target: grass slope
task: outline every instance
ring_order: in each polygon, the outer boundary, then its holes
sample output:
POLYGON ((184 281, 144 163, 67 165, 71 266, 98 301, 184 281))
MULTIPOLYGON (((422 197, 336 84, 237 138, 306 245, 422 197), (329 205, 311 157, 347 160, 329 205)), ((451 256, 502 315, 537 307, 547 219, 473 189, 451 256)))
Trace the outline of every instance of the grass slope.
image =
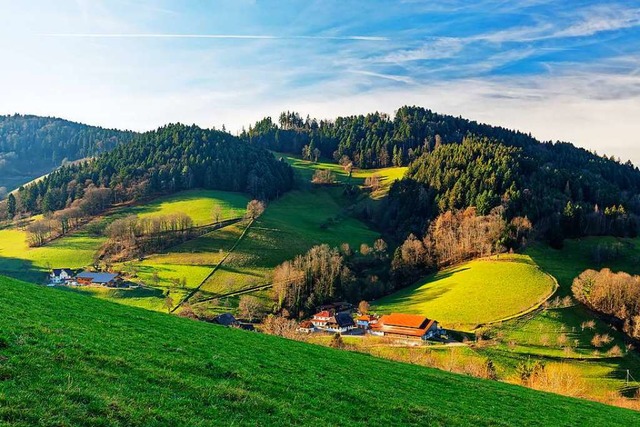
POLYGON ((352 184, 360 186, 364 186, 366 178, 375 174, 379 176, 381 187, 370 196, 375 199, 379 199, 385 196, 388 192, 391 183, 402 178, 408 168, 406 167, 393 167, 377 169, 357 169, 353 170, 351 178, 339 164, 321 161, 315 162, 304 160, 297 156, 278 154, 284 158, 294 169, 303 181, 310 182, 316 170, 330 170, 335 174, 337 183, 352 184))
POLYGON ((466 330, 472 329, 477 325, 497 321, 525 311, 543 300, 551 293, 555 286, 553 279, 539 269, 529 257, 518 255, 501 255, 498 261, 495 258, 476 260, 443 270, 389 296, 375 302, 374 309, 380 312, 398 312, 422 314, 439 321, 446 328, 466 330))
POLYGON ((637 425, 640 421, 640 415, 626 410, 424 368, 238 330, 234 330, 119 305, 58 290, 42 288, 10 279, 0 278, 0 397, 0 424, 12 426, 59 425, 143 426, 270 425, 371 425, 371 420, 380 425, 473 425, 478 426, 539 425, 571 426, 578 425, 637 425))
MULTIPOLYGON (((269 282, 272 269, 284 261, 304 253, 314 245, 326 243, 334 248, 345 242, 357 249, 362 242, 372 245, 379 234, 370 229, 363 223, 344 212, 344 207, 349 203, 342 194, 342 188, 317 187, 304 191, 292 191, 270 204, 264 214, 254 224, 221 269, 204 285, 203 290, 214 293, 220 293, 244 288, 269 282)), ((238 230, 237 236, 242 232, 238 230)))
MULTIPOLYGON (((0 274, 25 279, 39 283, 44 280, 46 270, 59 267, 77 268, 86 267, 92 263, 95 253, 105 240, 103 237, 96 237, 88 234, 85 227, 64 237, 38 248, 29 248, 26 242, 27 235, 25 231, 14 227, 0 230, 0 274)), ((189 190, 168 196, 164 196, 142 205, 117 209, 107 215, 94 221, 108 223, 118 218, 133 214, 143 217, 184 212, 191 216, 196 224, 205 224, 213 222, 212 214, 215 207, 220 207, 221 219, 240 217, 244 214, 249 199, 245 194, 206 190, 189 190)), ((152 276, 151 267, 155 266, 164 283, 168 286, 169 279, 186 277, 189 283, 199 283, 197 278, 204 279, 208 273, 197 267, 202 263, 183 258, 178 260, 170 256, 164 259, 155 256, 144 263, 141 274, 144 279, 148 279, 152 276)), ((209 265, 216 264, 212 261, 204 264, 209 265)), ((183 253, 182 249, 178 249, 177 253, 183 253)))
MULTIPOLYGON (((517 346, 509 348, 505 345, 490 350, 486 353, 501 363, 512 366, 523 358, 537 357, 549 360, 563 360, 579 368, 591 383, 596 394, 603 395, 612 391, 620 391, 629 396, 633 395, 640 383, 631 383, 635 388, 626 388, 626 375, 627 369, 636 378, 640 372, 640 355, 635 351, 626 351, 624 336, 604 322, 597 319, 594 314, 578 303, 569 307, 544 310, 514 321, 508 322, 497 328, 497 333, 502 334, 504 342, 514 341, 517 346), (595 334, 608 334, 613 338, 612 342, 596 348, 590 343, 595 334), (595 320, 595 329, 582 329, 582 323, 591 320, 595 320), (621 355, 613 355, 607 353, 616 346, 623 350, 621 355), (568 346, 565 342, 574 344, 568 346), (572 347, 570 351, 566 347, 572 347)), ((566 240, 563 250, 556 250, 541 244, 531 246, 525 252, 545 271, 556 277, 559 284, 558 296, 571 296, 571 286, 573 279, 586 269, 610 268, 615 271, 624 271, 634 274, 640 274, 640 239, 619 239, 611 237, 591 237, 575 240, 566 240), (615 243, 622 244, 620 254, 616 259, 595 264, 592 258, 592 252, 598 245, 610 245, 615 243)))

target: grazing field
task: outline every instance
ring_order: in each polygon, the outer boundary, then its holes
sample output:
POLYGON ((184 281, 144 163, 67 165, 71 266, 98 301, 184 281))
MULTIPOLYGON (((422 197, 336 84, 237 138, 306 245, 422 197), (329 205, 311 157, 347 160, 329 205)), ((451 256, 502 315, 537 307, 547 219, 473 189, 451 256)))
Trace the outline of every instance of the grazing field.
POLYGON ((377 169, 354 169, 350 179, 348 173, 338 164, 320 161, 318 162, 303 160, 299 157, 295 156, 278 154, 284 158, 294 169, 304 182, 310 182, 316 170, 330 170, 336 175, 336 181, 345 184, 352 184, 364 187, 366 178, 376 175, 380 177, 380 188, 371 194, 372 198, 378 199, 387 194, 390 186, 394 181, 402 178, 408 168, 406 167, 393 167, 377 169))
POLYGON ((372 357, 213 325, 125 306, 4 278, 0 278, 0 378, 0 424, 12 426, 59 425, 162 425, 183 426, 228 425, 370 425, 373 418, 379 425, 441 425, 510 426, 637 425, 640 421, 639 413, 594 403, 531 390, 519 387, 372 357), (337 391, 317 393, 322 384, 337 384, 337 391))
MULTIPOLYGON (((634 395, 640 384, 634 381, 627 383, 627 369, 633 378, 640 376, 640 354, 627 349, 624 336, 581 305, 573 302, 569 304, 536 311, 521 318, 493 327, 491 334, 499 338, 499 345, 479 350, 484 355, 489 357, 512 373, 519 362, 533 358, 545 361, 562 361, 578 369, 589 384, 588 394, 601 398, 610 393, 621 393, 629 397, 634 395), (591 342, 597 335, 609 337, 605 342, 595 345, 591 342)), ((563 249, 557 250, 542 244, 535 244, 525 251, 542 269, 557 278, 559 284, 558 297, 571 296, 571 285, 574 278, 586 269, 610 268, 615 271, 625 271, 635 274, 640 274, 640 239, 620 239, 609 237, 590 237, 577 240, 566 240, 563 249), (616 256, 608 260, 597 260, 593 257, 598 248, 609 247, 613 245, 619 248, 616 256)))
MULTIPOLYGON (((51 268, 82 268, 92 264, 96 252, 106 238, 90 235, 87 230, 88 226, 38 248, 29 248, 26 241, 28 235, 24 230, 13 227, 0 230, 0 274, 29 280, 39 283, 45 281, 45 272, 51 268)), ((141 216, 166 215, 178 212, 184 212, 191 216, 196 224, 206 224, 214 221, 213 214, 214 208, 219 207, 221 220, 240 217, 245 213, 249 198, 244 194, 207 190, 190 190, 159 198, 143 205, 116 209, 107 216, 97 218, 92 222, 104 225, 120 217, 133 214, 141 216)), ((215 265, 216 252, 204 260, 196 260, 185 255, 179 256, 153 256, 143 262, 139 274, 149 284, 154 268, 169 287, 169 279, 181 279, 185 276, 189 285, 195 285, 207 275, 201 265, 215 265)), ((178 246, 176 253, 180 254, 193 252, 195 249, 187 244, 184 248, 178 246)))
POLYGON ((56 240, 42 247, 34 248, 29 248, 26 242, 27 235, 25 231, 13 228, 0 230, 0 274, 41 283, 46 280, 46 273, 49 269, 62 267, 71 268, 80 268, 91 264, 94 258, 95 251, 104 242, 104 238, 89 235, 86 231, 80 230, 62 238, 56 240))
POLYGON ((631 274, 640 274, 640 238, 632 239, 625 239, 610 237, 589 237, 581 239, 566 240, 563 249, 557 250, 541 244, 534 245, 527 249, 525 253, 530 256, 543 269, 557 278, 560 288, 560 295, 570 295, 573 279, 586 269, 594 269, 609 268, 615 271, 624 271, 631 274), (599 248, 611 248, 616 252, 607 259, 601 255, 598 260, 597 253, 599 248))
POLYGON ((187 213, 198 226, 215 222, 213 215, 214 210, 218 210, 220 214, 220 220, 241 217, 245 214, 249 198, 246 194, 211 190, 204 190, 198 189, 184 191, 170 195, 160 197, 148 203, 118 210, 116 215, 121 216, 135 214, 142 218, 160 215, 169 215, 175 213, 187 213))
POLYGON ((284 261, 304 253, 313 246, 325 243, 333 247, 346 243, 357 249, 361 243, 372 244, 379 234, 373 231, 360 221, 350 216, 343 208, 349 204, 339 188, 318 187, 303 191, 292 191, 270 204, 265 212, 253 225, 238 246, 224 264, 203 287, 203 291, 218 294, 253 286, 269 282, 272 269, 284 261))
POLYGON ((416 284, 375 302, 374 309, 382 313, 395 312, 421 314, 439 321, 445 328, 469 330, 479 325, 504 319, 521 313, 537 305, 552 293, 555 287, 554 280, 539 269, 529 257, 518 255, 502 255, 498 258, 476 260, 443 270, 422 280, 416 284))

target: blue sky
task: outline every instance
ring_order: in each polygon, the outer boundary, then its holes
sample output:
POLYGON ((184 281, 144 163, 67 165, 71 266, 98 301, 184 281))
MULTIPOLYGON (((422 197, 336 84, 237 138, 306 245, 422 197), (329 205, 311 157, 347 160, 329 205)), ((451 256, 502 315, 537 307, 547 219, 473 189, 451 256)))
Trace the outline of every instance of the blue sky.
POLYGON ((237 130, 266 115, 276 115, 283 110, 295 110, 321 118, 379 110, 391 113, 404 104, 421 105, 439 111, 527 131, 542 139, 563 140, 640 164, 640 2, 595 1, 422 1, 331 1, 189 0, 173 1, 93 0, 21 1, 0 0, 0 113, 16 112, 53 115, 105 126, 145 130, 176 121, 237 130))

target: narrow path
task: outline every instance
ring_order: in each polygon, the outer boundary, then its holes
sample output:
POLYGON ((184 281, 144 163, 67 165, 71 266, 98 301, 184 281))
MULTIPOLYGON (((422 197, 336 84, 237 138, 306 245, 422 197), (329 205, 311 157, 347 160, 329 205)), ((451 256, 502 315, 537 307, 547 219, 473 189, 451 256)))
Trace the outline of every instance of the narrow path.
POLYGON ((215 273, 222 265, 226 260, 233 252, 242 240, 248 231, 255 221, 255 219, 252 219, 243 231, 242 233, 231 248, 213 269, 201 282, 201 283, 185 296, 170 312, 171 313, 175 312, 179 308, 197 293, 200 289, 215 273))
POLYGON ((198 301, 193 304, 200 304, 211 301, 217 299, 229 297, 237 296, 263 290, 269 289, 273 287, 273 283, 268 283, 259 285, 223 294, 214 294, 214 296, 208 297, 199 301, 198 301))

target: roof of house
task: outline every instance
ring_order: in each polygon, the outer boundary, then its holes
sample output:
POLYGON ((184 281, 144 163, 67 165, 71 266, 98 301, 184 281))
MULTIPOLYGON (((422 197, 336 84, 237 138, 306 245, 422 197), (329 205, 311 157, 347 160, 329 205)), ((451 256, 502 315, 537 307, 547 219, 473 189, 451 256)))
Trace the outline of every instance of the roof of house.
POLYGON ((54 276, 60 276, 62 272, 66 272, 69 275, 73 275, 73 270, 72 270, 68 268, 61 268, 57 269, 52 269, 52 272, 54 276))
POLYGON ((354 326, 355 324, 350 314, 346 313, 339 313, 335 315, 335 322, 338 326, 343 327, 345 327, 354 326))
POLYGON ((426 324, 430 323, 430 320, 424 316, 419 315, 407 314, 394 313, 382 316, 378 322, 384 325, 412 328, 425 328, 426 324))
POLYGON ((313 328, 314 326, 312 322, 308 320, 307 320, 300 322, 299 327, 300 328, 307 328, 305 329, 313 328))
POLYGON ((108 283, 116 279, 118 275, 113 273, 91 272, 85 271, 77 275, 77 278, 82 279, 86 279, 90 280, 94 283, 108 283))
POLYGON ((361 315, 355 319, 357 320, 355 321, 359 321, 372 322, 377 320, 377 317, 376 317, 372 315, 361 315))
POLYGON ((332 315, 329 311, 325 310, 320 312, 319 312, 314 315, 314 318, 319 317, 327 317, 327 318, 332 316, 332 315))
POLYGON ((230 313, 224 313, 222 314, 217 316, 214 320, 218 323, 225 326, 230 326, 235 324, 238 323, 234 316, 230 313))

